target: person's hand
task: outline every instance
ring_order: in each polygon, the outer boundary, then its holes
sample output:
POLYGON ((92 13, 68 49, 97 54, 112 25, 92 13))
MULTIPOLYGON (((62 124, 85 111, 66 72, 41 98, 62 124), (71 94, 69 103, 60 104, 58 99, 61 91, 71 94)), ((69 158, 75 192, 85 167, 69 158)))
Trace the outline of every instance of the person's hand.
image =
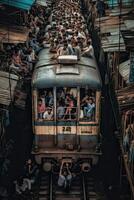
POLYGON ((67 162, 66 165, 67 169, 69 165, 67 162))

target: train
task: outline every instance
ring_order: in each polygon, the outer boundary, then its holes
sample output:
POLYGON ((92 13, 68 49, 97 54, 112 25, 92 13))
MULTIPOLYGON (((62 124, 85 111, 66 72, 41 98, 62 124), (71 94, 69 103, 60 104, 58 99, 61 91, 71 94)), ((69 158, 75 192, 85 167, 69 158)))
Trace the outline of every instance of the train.
POLYGON ((102 84, 100 75, 95 57, 82 57, 79 61, 76 55, 61 55, 56 59, 52 59, 53 53, 50 52, 49 47, 46 47, 41 50, 38 56, 38 60, 34 69, 32 77, 32 118, 34 138, 32 153, 35 157, 36 162, 43 165, 44 170, 49 171, 54 165, 60 166, 62 161, 68 162, 73 166, 79 166, 80 170, 85 172, 91 170, 94 165, 96 165, 101 154, 101 150, 98 148, 100 141, 101 103, 101 92, 102 84), (90 108, 87 106, 90 105, 90 108))

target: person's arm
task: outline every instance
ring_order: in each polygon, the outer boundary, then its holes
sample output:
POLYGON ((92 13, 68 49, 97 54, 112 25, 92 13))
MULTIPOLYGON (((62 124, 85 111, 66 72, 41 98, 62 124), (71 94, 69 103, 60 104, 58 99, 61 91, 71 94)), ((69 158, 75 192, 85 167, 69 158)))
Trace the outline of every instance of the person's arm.
POLYGON ((62 175, 62 171, 63 165, 65 163, 62 162, 59 175, 62 175))
POLYGON ((66 164, 68 175, 71 175, 71 172, 70 172, 68 163, 66 163, 66 164))
POLYGON ((46 116, 46 112, 44 112, 43 116, 43 120, 44 119, 48 118, 46 116))

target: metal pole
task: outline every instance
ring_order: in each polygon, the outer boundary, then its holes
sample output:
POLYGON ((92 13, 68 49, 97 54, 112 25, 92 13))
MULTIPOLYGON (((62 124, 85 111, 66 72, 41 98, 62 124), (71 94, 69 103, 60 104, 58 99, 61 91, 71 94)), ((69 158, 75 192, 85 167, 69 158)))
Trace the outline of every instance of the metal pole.
POLYGON ((120 9, 119 16, 119 41, 118 45, 119 43, 118 50, 118 60, 117 73, 117 89, 119 89, 119 70, 120 56, 120 51, 121 47, 120 44, 121 40, 120 42, 121 37, 120 39, 121 35, 120 33, 121 29, 121 19, 122 5, 122 0, 120 0, 119 5, 120 9))
POLYGON ((56 97, 57 99, 56 91, 56 87, 53 88, 54 102, 53 110, 54 114, 54 123, 55 121, 54 128, 54 142, 56 146, 57 144, 57 101, 56 97))

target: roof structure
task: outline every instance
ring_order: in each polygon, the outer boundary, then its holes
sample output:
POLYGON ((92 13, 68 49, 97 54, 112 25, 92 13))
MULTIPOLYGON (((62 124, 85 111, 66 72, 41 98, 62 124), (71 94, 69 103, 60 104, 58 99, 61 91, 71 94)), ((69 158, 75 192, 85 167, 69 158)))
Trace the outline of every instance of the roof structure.
POLYGON ((106 16, 105 17, 97 18, 96 21, 96 25, 100 30, 101 39, 102 45, 104 52, 111 52, 126 51, 127 47, 130 49, 130 45, 132 49, 134 46, 134 42, 131 42, 134 36, 133 37, 134 29, 134 9, 132 8, 122 8, 121 10, 118 8, 111 10, 108 11, 106 16))
POLYGON ((129 82, 129 78, 130 68, 130 60, 128 60, 124 62, 119 65, 119 71, 121 75, 126 82, 127 84, 129 82))
POLYGON ((14 92, 18 81, 19 79, 19 77, 13 74, 9 74, 8 72, 0 71, 0 104, 4 105, 9 106, 10 103, 14 96, 14 92))
POLYGON ((20 8, 18 9, 29 10, 30 9, 35 0, 0 0, 0 4, 3 4, 15 7, 20 8))
POLYGON ((15 26, 10 27, 8 26, 9 27, 4 26, 0 26, 0 43, 2 40, 2 43, 24 43, 27 39, 29 31, 29 29, 25 27, 15 26))

